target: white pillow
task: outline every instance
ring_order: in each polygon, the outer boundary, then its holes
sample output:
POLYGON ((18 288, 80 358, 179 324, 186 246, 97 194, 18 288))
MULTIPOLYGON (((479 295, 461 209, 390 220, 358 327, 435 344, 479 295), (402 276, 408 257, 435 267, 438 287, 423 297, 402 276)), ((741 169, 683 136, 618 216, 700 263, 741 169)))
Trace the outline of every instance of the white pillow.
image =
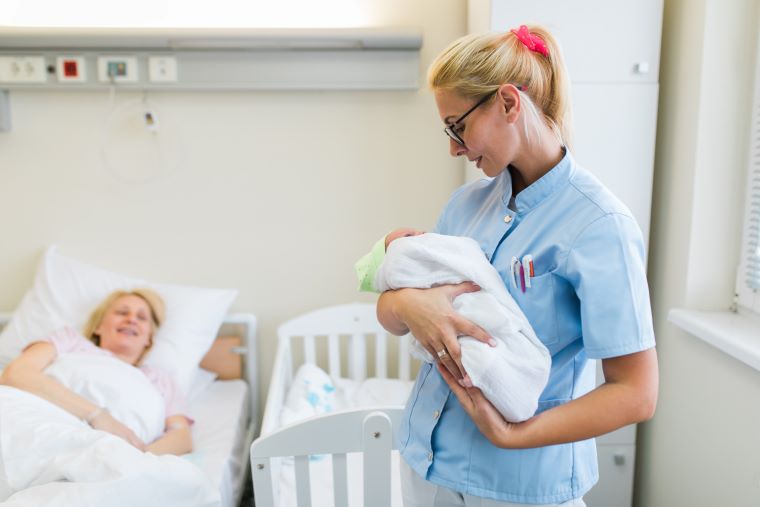
POLYGON ((306 362, 298 368, 290 387, 281 414, 280 424, 284 426, 313 416, 333 412, 336 408, 336 388, 329 375, 323 370, 317 366, 306 362))
POLYGON ((61 255, 54 245, 47 249, 37 271, 33 286, 25 295, 9 323, 0 334, 0 370, 16 357, 28 343, 45 336, 56 329, 69 325, 81 330, 92 311, 111 292, 118 289, 151 288, 161 295, 166 305, 166 318, 154 338, 154 344, 144 363, 161 369, 170 374, 184 394, 188 392, 200 361, 210 347, 225 315, 237 294, 237 290, 210 289, 168 284, 158 284, 105 270, 61 255))

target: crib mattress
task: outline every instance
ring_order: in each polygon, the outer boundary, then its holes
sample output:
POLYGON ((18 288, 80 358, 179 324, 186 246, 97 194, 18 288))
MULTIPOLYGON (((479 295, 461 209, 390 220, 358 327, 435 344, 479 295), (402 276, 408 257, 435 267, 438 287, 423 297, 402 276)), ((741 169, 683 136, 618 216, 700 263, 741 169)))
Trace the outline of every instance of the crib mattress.
POLYGON ((219 489, 223 507, 232 507, 236 506, 243 489, 248 455, 248 443, 249 398, 247 384, 241 380, 214 381, 191 401, 189 411, 195 422, 193 429, 194 452, 184 457, 201 468, 219 489))

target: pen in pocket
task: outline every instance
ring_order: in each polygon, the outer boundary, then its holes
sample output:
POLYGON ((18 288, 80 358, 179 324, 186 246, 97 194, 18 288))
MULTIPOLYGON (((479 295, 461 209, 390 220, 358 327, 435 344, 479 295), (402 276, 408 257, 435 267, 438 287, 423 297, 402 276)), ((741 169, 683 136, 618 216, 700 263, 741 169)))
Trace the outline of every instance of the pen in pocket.
POLYGON ((521 264, 521 272, 525 286, 529 288, 531 287, 531 279, 534 275, 533 259, 532 255, 528 254, 523 256, 521 264))

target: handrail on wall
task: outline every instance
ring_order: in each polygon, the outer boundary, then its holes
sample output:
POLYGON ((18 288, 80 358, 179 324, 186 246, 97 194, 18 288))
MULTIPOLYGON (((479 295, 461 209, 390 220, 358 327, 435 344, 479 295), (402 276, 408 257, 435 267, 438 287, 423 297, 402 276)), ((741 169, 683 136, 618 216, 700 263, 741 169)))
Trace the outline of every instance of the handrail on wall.
POLYGON ((244 50, 266 49, 295 50, 302 49, 393 50, 420 50, 422 43, 422 35, 420 29, 399 27, 337 28, 137 28, 79 28, 5 27, 0 29, 0 47, 4 49, 124 49, 201 50, 205 49, 244 50))

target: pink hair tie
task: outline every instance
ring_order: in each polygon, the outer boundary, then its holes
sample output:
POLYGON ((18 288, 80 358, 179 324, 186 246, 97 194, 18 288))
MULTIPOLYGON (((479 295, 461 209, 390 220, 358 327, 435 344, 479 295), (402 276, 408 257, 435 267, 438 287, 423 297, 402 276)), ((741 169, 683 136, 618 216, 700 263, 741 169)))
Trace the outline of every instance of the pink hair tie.
POLYGON ((522 25, 517 29, 511 29, 510 31, 530 50, 541 54, 546 57, 548 57, 548 50, 543 40, 539 37, 529 32, 527 25, 522 25))

